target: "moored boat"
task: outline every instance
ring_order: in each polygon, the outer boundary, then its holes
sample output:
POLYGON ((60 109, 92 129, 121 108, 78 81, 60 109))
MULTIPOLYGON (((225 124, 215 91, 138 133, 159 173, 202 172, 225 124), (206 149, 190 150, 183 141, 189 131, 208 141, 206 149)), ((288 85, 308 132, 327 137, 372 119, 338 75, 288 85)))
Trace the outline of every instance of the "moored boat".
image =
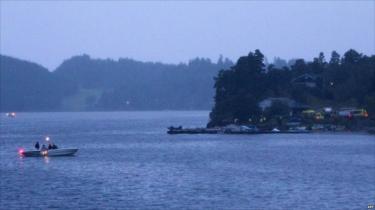
POLYGON ((10 112, 12 113, 6 113, 6 116, 11 118, 15 118, 16 117, 16 113, 14 112, 10 112))

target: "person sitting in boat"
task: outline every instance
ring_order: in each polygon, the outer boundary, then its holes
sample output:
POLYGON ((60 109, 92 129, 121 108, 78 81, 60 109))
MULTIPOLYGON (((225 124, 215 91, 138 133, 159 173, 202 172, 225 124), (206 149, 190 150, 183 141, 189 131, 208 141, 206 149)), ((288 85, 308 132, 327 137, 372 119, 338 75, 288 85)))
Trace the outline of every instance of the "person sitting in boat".
POLYGON ((49 143, 48 148, 48 150, 53 149, 51 143, 49 143))
POLYGON ((40 149, 40 146, 38 140, 35 145, 35 149, 38 150, 40 149))
POLYGON ((47 149, 47 148, 43 143, 41 150, 42 151, 46 151, 47 149))
POLYGON ((53 144, 52 145, 52 149, 58 149, 57 145, 53 144))

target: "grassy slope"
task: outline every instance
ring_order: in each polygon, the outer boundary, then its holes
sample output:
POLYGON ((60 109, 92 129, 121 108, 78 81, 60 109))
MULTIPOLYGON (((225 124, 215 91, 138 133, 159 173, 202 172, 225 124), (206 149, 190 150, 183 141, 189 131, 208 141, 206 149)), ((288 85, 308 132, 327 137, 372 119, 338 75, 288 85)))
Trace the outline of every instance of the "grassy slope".
POLYGON ((98 89, 81 89, 75 94, 70 96, 63 99, 61 109, 65 111, 85 111, 90 109, 97 101, 100 97, 103 91, 104 90, 98 89))

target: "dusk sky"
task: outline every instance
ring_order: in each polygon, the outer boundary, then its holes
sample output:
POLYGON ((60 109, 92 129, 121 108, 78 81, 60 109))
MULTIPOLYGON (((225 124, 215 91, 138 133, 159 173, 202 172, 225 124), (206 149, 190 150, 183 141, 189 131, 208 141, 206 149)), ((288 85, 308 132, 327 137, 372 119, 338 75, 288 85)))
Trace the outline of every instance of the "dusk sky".
POLYGON ((95 58, 112 58, 127 57, 143 61, 159 61, 167 63, 185 62, 195 57, 207 57, 216 62, 220 54, 233 60, 258 48, 272 61, 274 55, 287 59, 301 57, 310 60, 322 50, 329 60, 331 50, 336 50, 341 54, 351 48, 366 54, 375 54, 375 1, 268 1, 264 2, 258 1, 216 1, 177 2, 167 1, 160 2, 146 1, 139 2, 127 1, 61 1, 55 2, 43 1, 16 1, 1 1, 1 54, 8 55, 36 62, 52 70, 72 56, 86 53, 95 58))

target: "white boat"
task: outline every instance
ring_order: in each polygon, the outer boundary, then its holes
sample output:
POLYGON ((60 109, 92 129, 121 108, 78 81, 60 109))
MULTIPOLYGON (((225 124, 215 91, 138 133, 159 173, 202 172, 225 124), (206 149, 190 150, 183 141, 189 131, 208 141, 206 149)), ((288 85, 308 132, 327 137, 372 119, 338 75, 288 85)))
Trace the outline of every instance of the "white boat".
POLYGON ((16 113, 14 112, 10 112, 12 113, 6 113, 6 116, 11 118, 15 118, 16 117, 16 113))
POLYGON ((19 153, 21 156, 30 157, 34 157, 53 156, 71 156, 75 154, 78 150, 79 149, 73 148, 69 148, 67 149, 54 149, 39 151, 41 150, 34 150, 28 151, 20 150, 19 153))
POLYGON ((273 127, 272 132, 279 132, 281 131, 277 128, 274 128, 273 127))

